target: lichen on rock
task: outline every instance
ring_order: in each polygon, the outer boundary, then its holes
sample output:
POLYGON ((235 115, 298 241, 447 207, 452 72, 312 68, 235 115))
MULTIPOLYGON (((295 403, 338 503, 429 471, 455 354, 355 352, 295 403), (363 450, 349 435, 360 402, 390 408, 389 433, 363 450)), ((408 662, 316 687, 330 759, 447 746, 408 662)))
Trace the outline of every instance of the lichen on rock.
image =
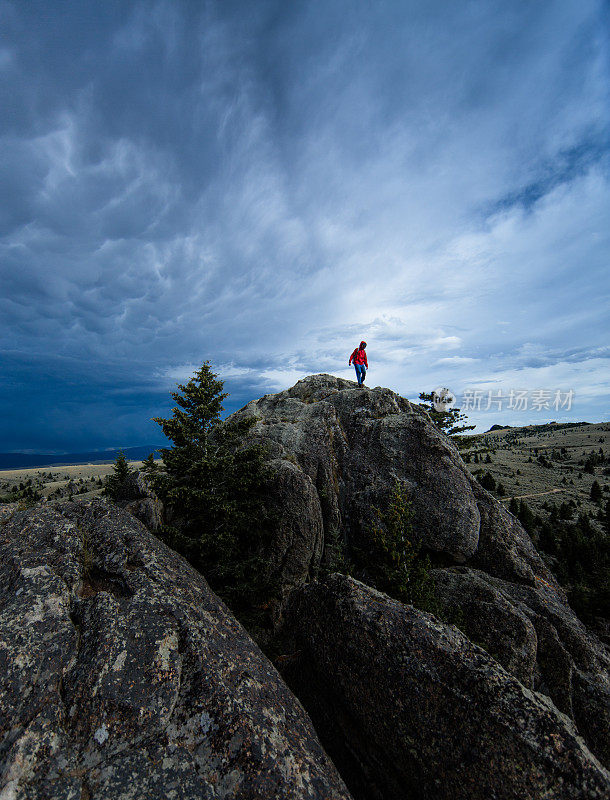
POLYGON ((336 574, 292 593, 286 612, 286 645, 294 655, 286 660, 284 671, 290 686, 302 698, 330 752, 356 797, 398 800, 404 797, 476 800, 516 800, 548 798, 567 800, 601 800, 610 793, 610 776, 584 744, 572 722, 546 698, 525 687, 484 650, 470 642, 457 628, 440 623, 434 616, 402 604, 349 577, 336 574))
POLYGON ((305 712, 264 656, 198 573, 126 512, 111 504, 97 499, 89 503, 42 507, 19 513, 0 526, 0 572, 2 579, 0 622, 0 710, 3 728, 0 743, 0 791, 3 798, 38 800, 49 798, 216 798, 349 798, 346 788, 325 753, 305 712))

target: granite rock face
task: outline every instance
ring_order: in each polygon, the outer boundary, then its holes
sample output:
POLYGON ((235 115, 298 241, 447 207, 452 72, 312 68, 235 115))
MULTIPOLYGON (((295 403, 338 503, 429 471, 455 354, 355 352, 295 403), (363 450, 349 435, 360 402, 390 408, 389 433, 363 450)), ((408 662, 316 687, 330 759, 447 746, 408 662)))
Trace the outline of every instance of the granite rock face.
MULTIPOLYGON (((264 442, 276 464, 284 462, 296 467, 301 477, 297 494, 303 491, 314 496, 316 509, 309 522, 304 520, 292 531, 293 539, 300 538, 304 546, 294 551, 300 561, 297 565, 288 553, 278 580, 289 590, 300 583, 293 576, 311 577, 319 567, 322 551, 318 544, 320 516, 326 538, 331 530, 339 531, 345 540, 355 545, 362 543, 375 505, 383 505, 397 480, 414 489, 414 502, 417 525, 430 549, 451 553, 451 558, 462 564, 477 549, 480 517, 475 498, 470 490, 470 477, 455 449, 447 444, 422 411, 388 389, 358 390, 355 383, 325 375, 316 375, 301 381, 289 390, 251 402, 234 416, 253 417, 256 421, 251 434, 264 442)), ((282 505, 289 511, 295 498, 285 492, 282 505)), ((282 550, 282 541, 291 538, 284 528, 278 536, 278 550, 282 550)))
POLYGON ((236 414, 254 418, 253 435, 268 445, 271 456, 291 479, 280 478, 281 491, 274 493, 276 528, 270 560, 277 580, 286 594, 316 576, 325 548, 335 532, 349 545, 366 549, 373 508, 386 505, 396 480, 408 489, 414 510, 414 528, 439 568, 436 573, 439 596, 451 611, 461 612, 467 634, 490 651, 501 665, 526 686, 547 695, 562 712, 570 716, 592 751, 610 766, 610 687, 608 650, 573 615, 563 591, 542 560, 520 522, 473 478, 452 442, 437 430, 423 410, 386 388, 358 389, 355 383, 327 375, 314 375, 300 381, 288 390, 253 401, 236 414))
MULTIPOLYGON (((311 530, 305 521, 295 533, 304 543, 305 561, 296 566, 288 556, 283 565, 294 574, 312 574, 319 563, 318 519, 321 514, 325 535, 332 529, 339 530, 349 545, 364 544, 375 507, 384 507, 397 480, 410 491, 414 512, 414 525, 426 548, 450 563, 476 562, 483 570, 488 568, 506 578, 533 581, 535 574, 556 585, 519 522, 473 480, 454 445, 431 422, 427 413, 387 388, 358 389, 355 383, 328 375, 313 375, 288 390, 251 402, 235 414, 256 419, 251 434, 266 444, 275 463, 287 462, 297 467, 309 495, 315 489, 318 509, 313 513, 311 530)), ((287 511, 303 488, 299 486, 293 497, 284 492, 283 506, 287 511)), ((289 589, 296 584, 290 575, 279 575, 289 589)), ((282 549, 283 531, 277 549, 282 549)))
POLYGON ((282 588, 299 586, 306 582, 319 564, 322 557, 324 545, 324 527, 322 511, 318 493, 308 476, 294 464, 284 459, 276 459, 271 462, 272 476, 269 488, 269 503, 271 515, 274 520, 273 546, 269 550, 267 562, 273 575, 282 574, 282 588))
POLYGON ((433 572, 438 596, 453 615, 458 610, 461 628, 471 640, 480 644, 509 672, 517 677, 525 686, 549 697, 560 711, 573 719, 592 752, 606 765, 610 764, 610 659, 606 648, 571 612, 554 588, 539 581, 533 586, 501 580, 478 570, 461 567, 433 572))
POLYGON ((71 503, 16 513, 0 522, 0 720, 0 796, 4 800, 77 800, 145 798, 249 798, 349 798, 348 792, 319 742, 309 718, 273 668, 199 574, 123 510, 97 499, 88 504, 71 503))
POLYGON ((151 531, 158 531, 164 521, 164 509, 163 504, 151 487, 142 472, 135 472, 130 475, 127 491, 132 499, 122 504, 125 509, 144 524, 151 531))
POLYGON ((356 797, 374 800, 458 800, 538 800, 542 798, 597 800, 610 796, 610 776, 585 746, 571 721, 545 697, 526 688, 485 651, 470 642, 457 628, 440 623, 435 617, 398 602, 346 576, 336 574, 292 593, 286 611, 286 626, 291 653, 286 655, 285 672, 289 684, 304 701, 322 738, 334 744, 328 749, 356 797))

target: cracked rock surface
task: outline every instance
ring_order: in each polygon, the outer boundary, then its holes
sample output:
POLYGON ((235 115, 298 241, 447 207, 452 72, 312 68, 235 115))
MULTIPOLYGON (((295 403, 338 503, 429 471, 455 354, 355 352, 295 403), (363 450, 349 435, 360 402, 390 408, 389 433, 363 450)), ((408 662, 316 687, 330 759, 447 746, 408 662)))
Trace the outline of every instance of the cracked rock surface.
POLYGON ((308 716, 274 669, 200 575, 124 511, 99 499, 87 504, 66 503, 56 508, 39 507, 0 521, 0 797, 4 800, 76 800, 146 798, 330 798, 337 800, 350 796, 319 742, 308 716))
POLYGON ((579 736, 573 723, 546 697, 528 689, 481 648, 471 643, 457 628, 441 623, 432 615, 400 603, 351 578, 337 574, 292 592, 286 612, 286 629, 293 653, 284 670, 288 681, 307 706, 323 740, 335 742, 331 753, 355 797, 377 800, 603 800, 610 796, 610 777, 579 736))

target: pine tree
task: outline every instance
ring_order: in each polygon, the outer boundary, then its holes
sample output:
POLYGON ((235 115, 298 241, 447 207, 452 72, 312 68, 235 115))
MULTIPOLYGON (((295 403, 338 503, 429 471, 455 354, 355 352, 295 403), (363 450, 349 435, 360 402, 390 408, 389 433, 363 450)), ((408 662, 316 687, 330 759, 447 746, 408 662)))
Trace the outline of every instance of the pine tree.
POLYGON ((412 521, 413 512, 407 489, 397 481, 394 486, 385 509, 374 509, 374 521, 368 532, 370 539, 366 552, 362 549, 355 549, 355 555, 364 569, 366 581, 404 603, 409 603, 421 609, 437 613, 440 605, 436 597, 429 556, 421 556, 421 542, 414 532, 412 521))
POLYGON ((602 499, 602 491, 600 485, 596 479, 591 486, 590 495, 591 501, 597 502, 602 499))
POLYGON ((549 554, 554 554, 557 550, 557 538, 553 526, 547 522, 543 522, 538 541, 538 545, 540 549, 549 554))
POLYGON ((496 482, 493 476, 488 472, 480 477, 479 481, 482 486, 490 492, 496 490, 496 482))
POLYGON ((228 397, 223 385, 206 361, 187 384, 180 384, 172 396, 176 403, 169 418, 154 418, 174 446, 160 449, 164 467, 153 475, 153 485, 163 501, 174 510, 177 521, 173 528, 165 528, 161 535, 172 546, 188 558, 206 577, 214 590, 230 603, 235 611, 253 607, 269 589, 265 582, 266 569, 261 557, 267 528, 264 495, 269 474, 263 447, 246 441, 246 435, 254 420, 243 420, 221 423, 222 403, 228 397))
POLYGON ((158 471, 159 467, 154 457, 154 453, 150 453, 147 458, 143 460, 141 470, 149 477, 151 477, 158 471))
POLYGON ((114 501, 120 501, 128 499, 130 478, 133 474, 133 470, 129 466, 127 459, 122 449, 118 454, 113 465, 113 472, 106 477, 103 492, 103 494, 110 496, 114 501))
POLYGON ((467 416, 461 412, 459 408, 452 408, 442 411, 438 411, 434 408, 433 401, 433 393, 419 393, 419 400, 424 401, 418 405, 424 408, 437 428, 448 436, 453 437, 456 444, 459 448, 472 446, 474 437, 467 437, 458 435, 465 431, 474 429, 477 425, 466 425, 461 423, 467 420, 467 416))
POLYGON ((524 500, 520 500, 520 504, 518 517, 523 527, 528 533, 532 532, 534 525, 534 517, 532 511, 524 500))

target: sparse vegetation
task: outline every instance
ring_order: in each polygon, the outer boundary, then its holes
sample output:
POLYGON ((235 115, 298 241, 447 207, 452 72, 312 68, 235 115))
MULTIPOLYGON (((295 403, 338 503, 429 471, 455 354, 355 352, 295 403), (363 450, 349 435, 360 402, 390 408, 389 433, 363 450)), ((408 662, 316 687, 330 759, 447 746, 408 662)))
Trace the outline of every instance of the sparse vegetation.
MULTIPOLYGON (((27 504, 31 505, 44 500, 54 503, 66 500, 71 496, 77 501, 87 500, 94 496, 101 494, 107 477, 114 472, 114 466, 111 462, 97 464, 65 465, 42 470, 31 468, 24 468, 0 471, 0 502, 27 504), (23 489, 19 488, 22 483, 23 489)), ((128 462, 131 469, 138 469, 141 462, 128 462)))
POLYGON ((610 614, 610 540, 607 529, 601 531, 595 527, 587 513, 580 513, 576 522, 557 520, 555 515, 542 524, 537 543, 541 550, 554 558, 554 570, 558 579, 566 588, 572 607, 585 621, 593 621, 596 616, 609 618, 610 614))
POLYGON ((370 552, 356 552, 356 577, 362 577, 368 583, 402 602, 409 603, 421 609, 436 612, 439 605, 435 597, 434 584, 430 574, 431 565, 428 555, 421 554, 421 543, 413 528, 412 519, 412 508, 406 488, 397 482, 385 509, 374 508, 374 520, 369 530, 370 552))
POLYGON ((570 423, 570 424, 532 426, 519 429, 498 429, 487 433, 468 449, 470 470, 490 491, 495 480, 497 496, 504 499, 510 510, 521 522, 566 590, 573 608, 587 623, 592 624, 595 617, 610 618, 610 596, 608 587, 610 536, 608 516, 610 512, 601 479, 610 468, 610 461, 600 444, 599 432, 607 430, 607 424, 570 423), (474 465, 485 462, 486 474, 474 465), (598 442, 596 449, 591 448, 590 440, 598 442), (488 461, 487 454, 494 453, 493 459, 488 461))
POLYGON ((20 481, 19 484, 4 484, 4 489, 9 489, 8 493, 0 496, 0 503, 10 503, 19 502, 24 506, 29 506, 34 504, 39 501, 41 496, 39 491, 40 481, 34 482, 33 478, 29 477, 25 481, 20 481))
POLYGON ((340 532, 336 527, 332 527, 327 533, 325 537, 325 547, 320 568, 319 575, 322 578, 334 572, 339 572, 345 574, 353 574, 354 568, 347 556, 345 543, 340 532))

